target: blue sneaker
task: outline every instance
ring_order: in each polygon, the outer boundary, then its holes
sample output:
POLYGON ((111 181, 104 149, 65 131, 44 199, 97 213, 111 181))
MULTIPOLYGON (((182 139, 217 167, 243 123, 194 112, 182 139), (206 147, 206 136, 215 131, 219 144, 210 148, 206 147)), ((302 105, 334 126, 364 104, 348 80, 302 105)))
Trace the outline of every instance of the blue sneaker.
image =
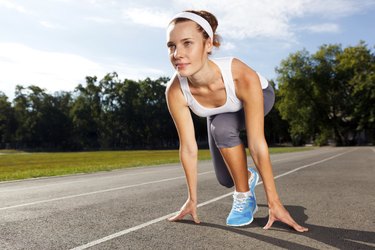
POLYGON ((259 180, 259 175, 253 168, 249 167, 248 166, 248 170, 251 174, 251 176, 249 179, 248 184, 249 182, 249 187, 251 194, 251 195, 249 198, 251 199, 252 213, 253 215, 257 212, 258 208, 256 201, 255 188, 259 180))
POLYGON ((253 220, 253 206, 251 196, 247 196, 243 194, 235 194, 237 193, 233 194, 233 205, 231 210, 227 218, 226 223, 229 226, 244 226, 250 224, 253 220))

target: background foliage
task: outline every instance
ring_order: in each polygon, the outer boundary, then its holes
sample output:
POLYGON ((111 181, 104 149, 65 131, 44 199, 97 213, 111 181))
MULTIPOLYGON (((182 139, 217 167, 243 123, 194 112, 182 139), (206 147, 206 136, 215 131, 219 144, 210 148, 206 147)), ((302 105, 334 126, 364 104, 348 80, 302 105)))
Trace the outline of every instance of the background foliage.
MULTIPOLYGON (((87 76, 85 85, 78 85, 73 92, 59 92, 51 94, 35 85, 24 87, 20 85, 16 87, 14 100, 10 101, 4 93, 0 92, 0 148, 10 148, 36 150, 70 150, 125 149, 145 149, 178 148, 178 139, 175 127, 167 109, 164 92, 168 78, 164 77, 154 80, 148 78, 137 81, 126 79, 121 81, 115 72, 106 75, 99 81, 96 76, 87 76)), ((344 48, 340 45, 322 45, 314 55, 305 50, 295 52, 285 59, 276 70, 278 76, 275 82, 269 81, 275 87, 276 97, 276 106, 266 118, 265 125, 266 138, 269 144, 281 144, 291 142, 295 145, 310 143, 323 146, 331 140, 338 145, 364 144, 375 141, 375 61, 374 52, 362 41, 356 46, 344 48)), ((206 123, 204 119, 193 116, 196 126, 197 140, 201 147, 207 146, 206 123)))
POLYGON ((348 145, 363 144, 369 141, 374 142, 375 120, 375 55, 362 40, 357 46, 349 47, 343 49, 341 45, 322 45, 316 53, 311 55, 305 50, 296 52, 283 61, 277 69, 278 74, 279 100, 276 106, 282 116, 290 126, 289 131, 294 144, 302 144, 307 141, 312 141, 318 145, 326 144, 328 139, 332 139, 338 145, 348 145))

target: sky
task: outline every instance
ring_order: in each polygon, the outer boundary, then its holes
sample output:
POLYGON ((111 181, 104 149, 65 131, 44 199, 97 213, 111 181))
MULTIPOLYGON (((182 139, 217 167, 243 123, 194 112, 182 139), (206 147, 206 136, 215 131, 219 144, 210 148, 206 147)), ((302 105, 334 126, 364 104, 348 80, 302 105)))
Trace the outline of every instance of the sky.
POLYGON ((14 98, 15 86, 20 85, 24 86, 37 85, 51 94, 57 91, 73 91, 78 84, 85 84, 85 76, 96 76, 100 80, 108 73, 117 72, 120 79, 128 79, 139 80, 148 77, 154 79, 164 76, 171 77, 174 71, 168 59, 166 43, 166 28, 171 18, 178 12, 189 9, 206 10, 214 14, 220 23, 217 32, 222 36, 222 46, 214 51, 212 57, 235 56, 269 79, 275 79, 277 75, 275 69, 290 54, 303 49, 308 50, 312 55, 322 44, 340 44, 344 47, 355 46, 363 39, 370 49, 375 46, 375 0, 202 0, 198 1, 178 0, 48 0, 0 0, 0 91, 6 94, 10 101, 14 98))

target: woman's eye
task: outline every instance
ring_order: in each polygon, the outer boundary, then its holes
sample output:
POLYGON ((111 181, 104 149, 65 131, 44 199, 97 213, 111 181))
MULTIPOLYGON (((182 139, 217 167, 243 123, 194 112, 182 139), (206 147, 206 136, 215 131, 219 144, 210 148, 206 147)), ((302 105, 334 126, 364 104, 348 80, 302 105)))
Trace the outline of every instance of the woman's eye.
POLYGON ((172 51, 175 50, 175 45, 168 45, 168 47, 167 45, 168 49, 172 51))
POLYGON ((188 46, 192 44, 192 42, 191 41, 187 41, 183 43, 185 44, 183 45, 188 46))

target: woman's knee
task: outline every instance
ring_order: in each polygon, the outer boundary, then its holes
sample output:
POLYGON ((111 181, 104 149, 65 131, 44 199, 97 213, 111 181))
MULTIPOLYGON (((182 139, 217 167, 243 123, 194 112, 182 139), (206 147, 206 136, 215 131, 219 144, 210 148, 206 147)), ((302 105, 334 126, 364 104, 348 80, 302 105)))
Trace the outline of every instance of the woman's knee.
POLYGON ((234 186, 234 183, 232 179, 230 178, 231 179, 227 178, 223 178, 219 176, 217 176, 217 177, 219 184, 228 188, 230 188, 234 186))

